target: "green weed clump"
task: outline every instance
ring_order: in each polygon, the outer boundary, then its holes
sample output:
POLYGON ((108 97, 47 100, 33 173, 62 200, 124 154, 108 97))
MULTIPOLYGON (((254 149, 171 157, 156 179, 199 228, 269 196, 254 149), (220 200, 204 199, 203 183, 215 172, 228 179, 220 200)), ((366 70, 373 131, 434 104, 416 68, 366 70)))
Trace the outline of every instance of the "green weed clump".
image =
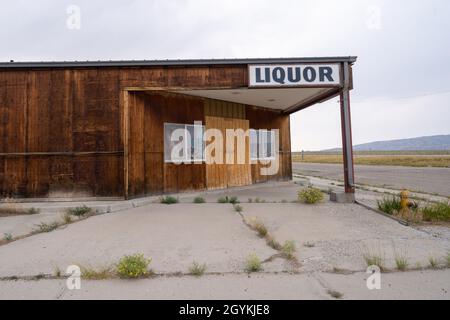
POLYGON ((148 267, 152 259, 146 259, 143 254, 135 254, 133 255, 127 255, 121 258, 117 266, 117 273, 120 277, 125 278, 139 278, 147 276, 149 274, 148 267))
POLYGON ((298 192, 298 199, 302 202, 306 203, 307 204, 314 204, 319 202, 323 200, 324 199, 324 195, 322 191, 316 188, 312 187, 308 187, 304 189, 303 189, 298 192))
POLYGON ((383 197, 383 199, 377 201, 377 205, 379 210, 387 214, 392 215, 399 212, 401 209, 401 202, 400 198, 396 196, 391 196, 393 197, 383 197))
POLYGON ((225 197, 221 197, 217 199, 218 203, 223 203, 221 204, 227 203, 236 204, 240 203, 237 197, 235 196, 230 197, 226 196, 225 197))
POLYGON ((179 201, 179 199, 175 197, 171 196, 163 196, 165 197, 161 197, 160 202, 160 203, 169 205, 178 203, 179 201))
POLYGON ((428 221, 450 221, 450 204, 445 202, 439 202, 441 203, 436 203, 425 207, 421 209, 421 211, 423 215, 423 220, 428 221))
POLYGON ((204 198, 200 196, 196 197, 195 197, 193 201, 194 203, 198 204, 202 204, 206 202, 204 198))
POLYGON ((201 264, 195 261, 192 264, 189 269, 190 274, 194 276, 199 277, 203 275, 207 268, 206 264, 201 264))
POLYGON ((262 270, 262 263, 258 256, 256 254, 252 254, 247 257, 246 265, 246 269, 245 270, 250 273, 253 272, 257 272, 262 270))
POLYGON ((71 208, 67 209, 67 213, 74 216, 78 217, 82 217, 92 212, 92 209, 84 205, 80 207, 71 208))

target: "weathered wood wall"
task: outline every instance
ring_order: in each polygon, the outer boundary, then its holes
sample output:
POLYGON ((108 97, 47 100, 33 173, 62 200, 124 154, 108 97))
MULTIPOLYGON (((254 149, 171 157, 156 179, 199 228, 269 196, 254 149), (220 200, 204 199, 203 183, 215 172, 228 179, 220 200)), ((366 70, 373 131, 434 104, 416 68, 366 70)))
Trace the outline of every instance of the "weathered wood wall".
MULTIPOLYGON (((60 196, 124 196, 124 153, 123 128, 124 88, 137 90, 141 87, 170 88, 237 88, 246 86, 247 66, 234 66, 147 67, 133 68, 84 68, 0 69, 0 196, 33 197, 60 196)), ((130 128, 136 138, 129 147, 144 160, 140 162, 133 158, 129 158, 130 178, 129 190, 135 195, 151 193, 171 192, 205 188, 205 168, 195 164, 192 168, 163 163, 163 122, 191 123, 195 120, 204 120, 205 110, 201 99, 190 99, 173 96, 151 95, 141 92, 130 94, 138 108, 129 110, 136 120, 130 128)), ((282 127, 283 152, 290 150, 289 131, 289 116, 275 117, 276 123, 270 120, 271 113, 264 112, 267 118, 260 116, 257 110, 247 106, 245 112, 251 128, 269 128, 282 127)), ((287 156, 283 158, 283 177, 290 177, 290 164, 287 156)), ((234 106, 232 111, 236 118, 242 118, 242 107, 234 106)), ((252 177, 255 183, 265 179, 252 177)))
POLYGON ((0 71, 0 196, 70 196, 77 195, 102 196, 119 195, 123 191, 123 163, 119 119, 119 80, 117 71, 89 69, 87 70, 40 70, 18 71, 0 71))

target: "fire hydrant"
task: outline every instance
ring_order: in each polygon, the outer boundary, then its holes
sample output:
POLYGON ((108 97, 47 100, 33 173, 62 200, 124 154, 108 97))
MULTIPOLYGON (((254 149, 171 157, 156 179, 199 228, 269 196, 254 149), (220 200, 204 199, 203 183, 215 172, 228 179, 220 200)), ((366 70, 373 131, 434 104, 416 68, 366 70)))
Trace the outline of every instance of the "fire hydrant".
POLYGON ((401 217, 407 220, 410 218, 409 198, 409 192, 406 190, 402 190, 400 194, 400 199, 401 197, 400 203, 401 207, 400 212, 399 211, 401 217))
POLYGON ((404 210, 409 208, 409 192, 406 190, 402 190, 400 194, 401 200, 401 209, 404 210))

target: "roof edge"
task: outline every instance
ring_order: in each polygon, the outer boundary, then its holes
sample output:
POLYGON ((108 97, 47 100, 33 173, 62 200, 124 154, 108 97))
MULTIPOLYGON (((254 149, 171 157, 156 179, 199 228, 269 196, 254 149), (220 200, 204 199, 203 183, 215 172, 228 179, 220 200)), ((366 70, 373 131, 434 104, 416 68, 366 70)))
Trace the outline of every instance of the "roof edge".
POLYGON ((336 57, 301 57, 279 58, 256 58, 234 59, 196 59, 174 60, 120 60, 98 61, 52 61, 30 62, 0 62, 0 68, 59 68, 82 67, 119 67, 172 66, 194 66, 217 65, 231 65, 254 64, 294 63, 338 63, 347 62, 351 64, 357 61, 357 56, 338 56, 336 57))

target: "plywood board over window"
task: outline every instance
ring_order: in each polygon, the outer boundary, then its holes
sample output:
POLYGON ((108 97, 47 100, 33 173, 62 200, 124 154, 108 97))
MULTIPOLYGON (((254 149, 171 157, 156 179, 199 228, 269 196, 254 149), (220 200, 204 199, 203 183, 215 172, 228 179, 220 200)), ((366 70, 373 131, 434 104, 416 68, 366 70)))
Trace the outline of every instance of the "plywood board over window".
MULTIPOLYGON (((249 120, 229 118, 205 116, 205 124, 206 130, 211 129, 217 129, 222 133, 223 141, 223 158, 219 159, 219 163, 211 163, 206 166, 206 180, 208 189, 220 189, 229 187, 251 185, 251 173, 249 149, 249 136, 245 137, 245 159, 244 163, 238 163, 238 154, 236 150, 238 149, 238 141, 235 137, 231 143, 235 147, 231 150, 227 148, 226 135, 226 130, 229 129, 235 130, 240 129, 248 133, 249 125, 249 120)), ((210 156, 207 152, 206 157, 207 161, 210 162, 210 156)), ((217 154, 212 154, 213 156, 217 157, 217 154)), ((210 141, 208 144, 214 142, 210 141)))

